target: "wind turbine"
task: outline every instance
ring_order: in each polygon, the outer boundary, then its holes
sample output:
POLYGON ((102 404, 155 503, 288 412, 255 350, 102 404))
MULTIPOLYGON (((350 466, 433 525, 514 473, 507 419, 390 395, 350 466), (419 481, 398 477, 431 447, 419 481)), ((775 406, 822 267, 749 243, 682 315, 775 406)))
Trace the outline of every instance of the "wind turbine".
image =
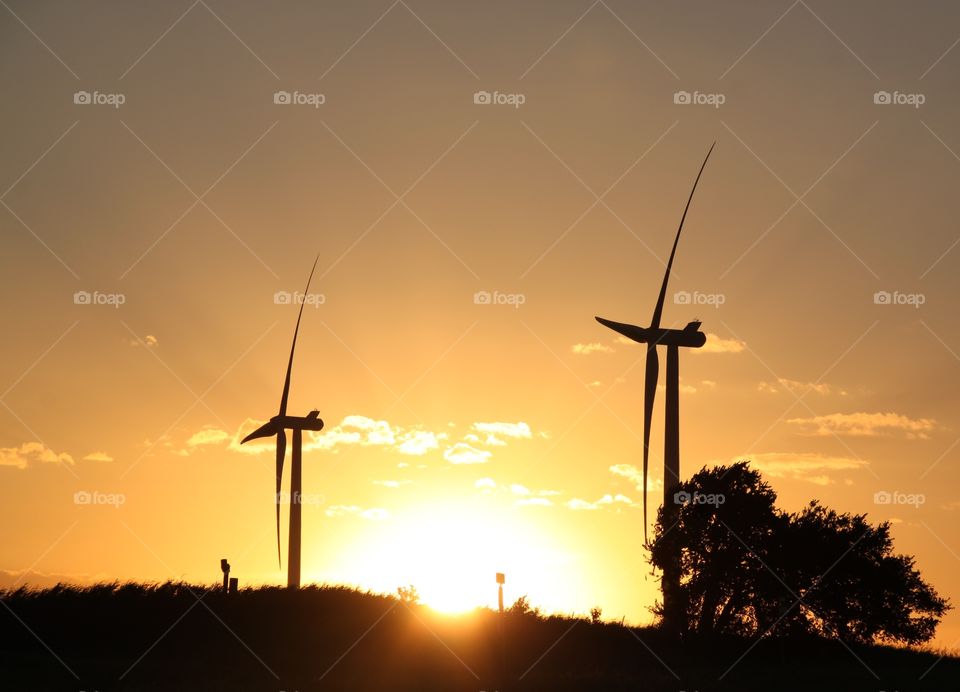
POLYGON ((287 416, 287 404, 291 380, 291 373, 297 337, 306 297, 319 258, 318 254, 311 270, 299 309, 280 402, 279 413, 262 426, 245 437, 241 444, 255 439, 276 436, 276 509, 278 564, 281 564, 280 551, 280 497, 283 468, 286 448, 286 429, 292 430, 293 438, 290 490, 288 561, 288 588, 299 588, 300 582, 302 472, 301 465, 302 443, 302 430, 320 431, 324 424, 317 410, 312 410, 306 417, 287 416))
MULTIPOLYGON (((679 483, 679 347, 699 348, 705 344, 706 335, 699 330, 701 322, 692 320, 683 330, 662 328, 660 324, 668 282, 681 231, 695 191, 706 164, 716 143, 708 151, 695 180, 682 215, 670 255, 650 326, 646 328, 595 317, 598 322, 632 340, 647 344, 644 399, 643 458, 643 490, 644 544, 647 545, 647 486, 650 428, 659 372, 658 345, 665 345, 667 351, 663 495, 665 525, 671 527, 676 520, 679 508, 673 496, 679 483)), ((662 585, 665 622, 678 625, 685 609, 680 602, 680 555, 675 555, 663 570, 662 585)))

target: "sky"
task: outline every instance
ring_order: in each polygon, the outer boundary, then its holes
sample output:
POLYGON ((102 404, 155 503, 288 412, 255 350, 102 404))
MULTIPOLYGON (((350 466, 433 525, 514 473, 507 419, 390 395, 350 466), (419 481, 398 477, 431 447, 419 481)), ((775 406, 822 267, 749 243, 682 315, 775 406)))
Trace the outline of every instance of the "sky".
MULTIPOLYGON (((543 609, 647 622, 660 585, 642 549, 642 346, 619 339, 592 318, 648 324, 689 187, 709 146, 716 143, 685 225, 663 313, 665 326, 702 319, 707 346, 680 354, 681 473, 749 458, 791 512, 814 500, 891 525, 897 551, 914 555, 921 573, 943 596, 960 600, 960 454, 957 399, 960 335, 953 307, 958 287, 960 7, 947 2, 736 2, 630 3, 621 1, 269 3, 204 0, 150 4, 5 1, 0 8, 0 114, 0 320, 5 325, 0 373, 0 503, 4 508, 0 586, 111 579, 217 581, 224 556, 242 585, 285 583, 276 559, 272 446, 238 440, 276 412, 298 304, 314 257, 320 260, 306 301, 290 396, 291 415, 318 409, 327 427, 304 440, 303 581, 350 584, 387 593, 412 583, 428 603, 447 610, 496 603, 495 572, 505 572, 508 603, 524 594, 543 609)), ((654 416, 649 497, 654 508, 662 498, 662 390, 654 416)), ((960 613, 949 613, 934 643, 953 649, 960 643, 960 613)))

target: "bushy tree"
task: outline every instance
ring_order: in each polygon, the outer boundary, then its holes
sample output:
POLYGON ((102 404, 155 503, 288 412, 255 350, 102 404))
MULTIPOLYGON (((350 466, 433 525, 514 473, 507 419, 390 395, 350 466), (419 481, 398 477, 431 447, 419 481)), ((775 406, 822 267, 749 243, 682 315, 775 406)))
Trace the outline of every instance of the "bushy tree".
POLYGON ((702 634, 723 633, 743 635, 821 634, 858 642, 891 641, 914 644, 929 640, 949 604, 919 575, 912 557, 894 554, 888 522, 872 527, 863 515, 839 514, 813 501, 800 512, 789 514, 776 509, 776 493, 747 462, 704 469, 680 486, 676 499, 680 506, 676 524, 666 527, 661 507, 651 549, 651 564, 662 569, 671 554, 681 551, 681 587, 686 608, 686 629, 702 634))

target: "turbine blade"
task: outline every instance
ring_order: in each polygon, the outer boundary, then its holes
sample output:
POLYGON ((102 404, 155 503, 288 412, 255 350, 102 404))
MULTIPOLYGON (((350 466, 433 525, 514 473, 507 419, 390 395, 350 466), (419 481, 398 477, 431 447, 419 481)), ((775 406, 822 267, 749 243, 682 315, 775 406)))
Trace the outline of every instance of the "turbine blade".
POLYGON ((617 322, 600 317, 595 317, 596 321, 605 326, 634 341, 641 343, 648 343, 651 339, 646 329, 633 325, 617 322))
POLYGON ((658 379, 659 367, 659 360, 655 344, 649 344, 647 348, 644 401, 643 458, 643 486, 642 490, 643 498, 643 510, 644 544, 647 545, 647 487, 650 429, 658 379))
POLYGON ((281 429, 277 435, 276 466, 276 493, 275 497, 276 509, 277 540, 278 560, 278 567, 281 566, 280 539, 280 496, 282 480, 282 475, 285 455, 286 443, 286 437, 285 430, 281 429))
POLYGON ((652 328, 659 328, 669 278, 681 231, 694 194, 699 181, 708 159, 714 148, 716 143, 714 142, 711 146, 703 162, 695 180, 682 215, 673 246, 668 261, 662 285, 651 323, 652 328))
POLYGON ((300 305, 288 363, 280 405, 279 413, 280 417, 286 415, 287 404, 290 386, 292 366, 299 327, 304 305, 306 302, 306 294, 309 290, 310 285, 319 257, 319 253, 313 264, 304 293, 304 298, 300 305))

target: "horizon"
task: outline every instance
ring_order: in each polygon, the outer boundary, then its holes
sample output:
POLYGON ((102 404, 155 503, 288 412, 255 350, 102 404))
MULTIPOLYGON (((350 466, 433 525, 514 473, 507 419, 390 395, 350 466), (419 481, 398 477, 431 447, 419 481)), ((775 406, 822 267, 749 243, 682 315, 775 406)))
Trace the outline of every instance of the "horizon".
MULTIPOLYGON (((891 3, 692 3, 683 9, 603 1, 464 6, 431 1, 365 3, 339 8, 203 2, 139 8, 111 0, 83 8, 58 0, 43 9, 21 1, 0 6, 5 102, 0 198, 3 233, 1 318, 8 327, 0 374, 0 497, 9 519, 0 564, 0 587, 106 580, 218 582, 220 558, 228 558, 241 587, 286 583, 289 496, 281 498, 282 567, 277 566, 273 439, 238 444, 276 412, 298 308, 303 305, 288 408, 292 417, 317 409, 326 426, 304 434, 302 580, 391 593, 412 583, 426 604, 445 613, 497 605, 496 573, 506 573, 506 603, 524 595, 547 612, 584 613, 599 605, 605 619, 648 625, 661 588, 643 545, 643 490, 652 528, 663 493, 665 348, 651 430, 649 484, 642 484, 644 349, 595 322, 595 317, 648 326, 689 189, 711 143, 716 142, 686 218, 663 308, 663 326, 678 329, 699 318, 707 345, 680 353, 680 476, 746 458, 773 487, 781 510, 795 512, 811 501, 891 525, 895 552, 915 556, 920 574, 944 596, 958 603, 960 451, 955 391, 960 349, 957 216, 960 7, 926 4, 906 11, 891 3), (320 258, 307 296, 302 287, 316 253, 320 258)), ((960 613, 949 611, 930 644, 956 652, 960 643, 960 613)))

